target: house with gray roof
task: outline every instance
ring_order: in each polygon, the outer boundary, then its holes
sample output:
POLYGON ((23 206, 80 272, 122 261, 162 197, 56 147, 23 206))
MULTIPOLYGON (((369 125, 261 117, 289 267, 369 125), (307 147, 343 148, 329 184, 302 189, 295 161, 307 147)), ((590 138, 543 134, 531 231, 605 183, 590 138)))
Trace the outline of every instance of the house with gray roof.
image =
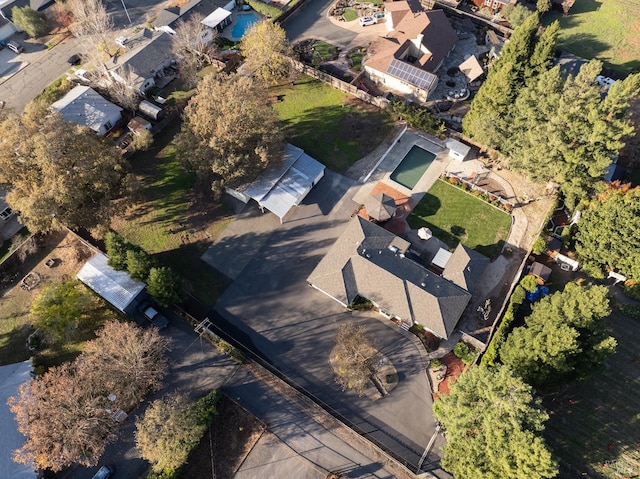
POLYGON ((51 109, 59 112, 65 121, 76 123, 82 126, 86 126, 93 130, 96 134, 103 136, 107 134, 122 118, 122 108, 108 101, 90 87, 80 85, 75 87, 62 98, 51 105, 51 109))
POLYGON ((108 66, 109 72, 116 81, 126 84, 142 94, 155 85, 157 80, 165 74, 165 70, 177 61, 172 51, 172 39, 170 34, 157 30, 153 31, 145 28, 126 43, 127 51, 121 56, 116 55, 108 66))
POLYGON ((473 285, 480 277, 488 260, 484 261, 476 253, 460 246, 451 256, 441 277, 414 259, 415 255, 409 254, 410 243, 377 225, 357 216, 348 225, 344 232, 308 278, 309 284, 346 307, 358 296, 368 299, 386 316, 399 319, 408 326, 418 323, 439 337, 447 339, 454 330, 470 299, 473 285))

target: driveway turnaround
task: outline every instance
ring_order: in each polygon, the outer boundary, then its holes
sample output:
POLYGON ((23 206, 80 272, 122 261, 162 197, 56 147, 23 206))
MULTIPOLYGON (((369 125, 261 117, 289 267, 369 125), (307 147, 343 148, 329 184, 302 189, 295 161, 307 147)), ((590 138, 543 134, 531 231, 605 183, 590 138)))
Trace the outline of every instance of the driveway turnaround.
POLYGON ((282 26, 287 33, 287 37, 292 44, 307 39, 320 39, 335 45, 345 46, 350 44, 357 35, 357 33, 340 27, 333 24, 329 19, 327 15, 329 9, 336 0, 307 0, 299 9, 283 22, 282 26))
MULTIPOLYGON (((389 322, 365 315, 348 312, 336 302, 309 286, 305 280, 342 232, 358 205, 351 200, 360 186, 335 172, 327 171, 326 175, 303 202, 281 225, 275 224, 271 232, 263 231, 259 242, 243 241, 241 230, 251 238, 255 231, 249 217, 231 229, 243 256, 247 246, 254 244, 252 259, 235 275, 235 280, 218 302, 209 317, 244 345, 266 359, 328 409, 345 418, 349 424, 415 468, 435 429, 431 397, 425 374, 424 352, 414 337, 401 331, 389 322), (339 389, 328 361, 339 325, 346 321, 364 324, 377 341, 380 350, 396 367, 401 382, 389 395, 376 401, 339 389)), ((438 441, 433 454, 427 458, 426 463, 437 464, 438 441)), ((212 246, 229 244, 224 235, 212 246)))

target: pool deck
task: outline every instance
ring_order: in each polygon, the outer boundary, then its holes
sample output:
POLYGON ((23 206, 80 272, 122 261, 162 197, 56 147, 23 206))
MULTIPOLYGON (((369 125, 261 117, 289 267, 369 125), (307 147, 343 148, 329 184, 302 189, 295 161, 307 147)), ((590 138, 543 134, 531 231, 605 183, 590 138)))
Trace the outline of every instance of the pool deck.
POLYGON ((374 191, 379 181, 389 188, 396 191, 404 197, 408 198, 408 202, 412 209, 446 169, 452 160, 448 155, 443 142, 434 137, 427 136, 423 133, 407 130, 396 142, 375 168, 368 180, 353 198, 358 203, 363 204, 366 197, 381 190, 374 191), (417 183, 413 189, 409 189, 390 179, 390 176, 414 145, 418 146, 436 155, 436 157, 417 183))

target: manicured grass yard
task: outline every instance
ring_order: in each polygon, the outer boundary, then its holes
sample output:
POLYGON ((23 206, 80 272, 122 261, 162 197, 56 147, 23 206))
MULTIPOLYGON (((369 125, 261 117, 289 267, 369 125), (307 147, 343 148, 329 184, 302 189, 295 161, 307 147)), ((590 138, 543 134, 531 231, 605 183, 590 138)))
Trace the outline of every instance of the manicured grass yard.
POLYGON ((314 42, 313 47, 313 59, 314 65, 318 65, 323 62, 332 60, 337 58, 338 52, 336 47, 326 42, 318 40, 314 42))
POLYGON ((337 90, 322 82, 308 77, 300 77, 294 84, 272 88, 270 94, 273 98, 278 97, 283 100, 273 105, 282 120, 284 134, 289 142, 304 149, 307 153, 335 171, 343 172, 356 161, 369 153, 379 145, 389 132, 392 126, 392 121, 390 117, 376 108, 337 90))
POLYGON ((410 226, 415 229, 425 226, 429 227, 437 238, 443 241, 453 249, 459 242, 489 257, 493 257, 498 255, 509 233, 511 222, 510 216, 466 192, 439 179, 422 199, 407 219, 410 226))
POLYGON ((157 258, 165 265, 170 267, 185 279, 187 289, 206 305, 213 304, 223 289, 223 281, 210 267, 200 260, 200 256, 229 223, 231 219, 223 205, 213 200, 213 194, 206 185, 198 185, 194 175, 186 172, 177 160, 175 148, 170 142, 181 127, 177 120, 156 137, 154 145, 149 151, 137 153, 129 159, 134 173, 140 182, 135 205, 127 209, 126 213, 112 221, 112 228, 129 240, 157 258))
POLYGON ((638 33, 640 26, 640 0, 578 0, 571 9, 569 15, 564 16, 559 12, 553 11, 544 15, 543 22, 548 24, 557 19, 560 23, 561 29, 559 39, 559 47, 570 52, 588 59, 599 58, 613 68, 628 73, 640 69, 640 37, 638 33))
POLYGON ((347 22, 355 20, 358 18, 358 14, 356 10, 350 8, 346 8, 343 15, 345 21, 347 22))
POLYGON ((640 401, 640 378, 638 374, 640 356, 637 340, 640 335, 640 322, 616 312, 607 320, 611 334, 618 342, 617 352, 609 359, 603 371, 598 372, 590 379, 584 382, 569 384, 559 393, 545 399, 544 404, 550 413, 550 419, 547 423, 545 434, 553 450, 571 470, 565 469, 561 477, 577 477, 584 471, 584 477, 604 477, 614 479, 637 478, 640 471, 640 434, 638 405, 640 401), (591 473, 586 466, 596 471, 598 476, 591 473))

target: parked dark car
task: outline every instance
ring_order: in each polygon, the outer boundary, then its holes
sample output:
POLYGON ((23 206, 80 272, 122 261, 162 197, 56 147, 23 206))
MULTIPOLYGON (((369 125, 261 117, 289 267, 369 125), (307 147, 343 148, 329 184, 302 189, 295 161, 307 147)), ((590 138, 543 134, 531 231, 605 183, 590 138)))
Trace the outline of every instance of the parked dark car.
POLYGON ((106 479, 110 477, 113 474, 114 470, 111 466, 105 465, 100 468, 93 477, 93 479, 106 479))
POLYGON ((75 54, 73 55, 67 59, 67 63, 72 66, 74 66, 79 65, 82 61, 82 56, 79 54, 75 54))
POLYGON ((146 319, 150 321, 152 324, 160 329, 166 328, 169 324, 168 319, 158 311, 157 306, 153 305, 150 301, 142 301, 138 306, 138 311, 144 315, 146 319))

